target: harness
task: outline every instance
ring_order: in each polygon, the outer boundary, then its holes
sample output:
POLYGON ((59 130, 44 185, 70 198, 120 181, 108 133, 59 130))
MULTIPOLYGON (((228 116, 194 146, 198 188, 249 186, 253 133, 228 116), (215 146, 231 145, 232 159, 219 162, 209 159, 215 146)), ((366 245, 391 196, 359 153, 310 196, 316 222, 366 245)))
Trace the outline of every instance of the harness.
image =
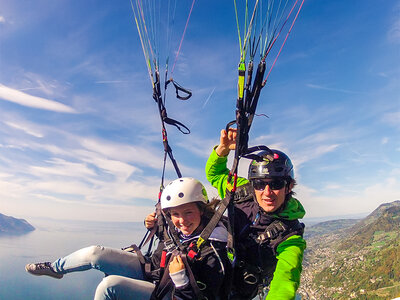
POLYGON ((206 299, 201 291, 205 289, 205 284, 200 284, 202 283, 196 281, 191 268, 187 254, 183 253, 179 251, 173 251, 168 257, 166 262, 165 269, 162 276, 156 285, 150 298, 152 300, 163 299, 174 287, 173 282, 169 275, 169 265, 172 260, 172 258, 178 255, 182 258, 182 262, 184 263, 186 272, 189 278, 189 282, 196 296, 196 299, 206 299))
MULTIPOLYGON (((258 294, 263 295, 265 288, 269 285, 276 267, 277 260, 276 257, 277 254, 276 249, 281 243, 291 236, 296 235, 302 236, 304 232, 304 224, 296 220, 275 219, 262 230, 255 229, 261 217, 262 212, 258 212, 251 223, 247 223, 238 234, 236 249, 237 257, 234 268, 234 282, 233 287, 234 289, 232 299, 250 299, 254 297, 258 294)), ((244 203, 250 201, 254 201, 251 194, 247 194, 248 186, 246 184, 241 192, 242 198, 237 197, 236 204, 244 203)))
MULTIPOLYGON (((174 285, 172 280, 169 275, 169 265, 172 260, 172 258, 179 255, 182 259, 189 279, 189 283, 197 299, 207 299, 202 292, 207 288, 206 284, 200 281, 194 277, 191 265, 193 262, 202 260, 209 255, 217 251, 212 247, 207 236, 199 249, 198 245, 198 241, 204 233, 204 228, 196 241, 186 242, 180 242, 180 238, 175 230, 170 218, 161 211, 165 220, 167 226, 163 226, 163 242, 160 242, 159 247, 152 253, 143 254, 138 246, 134 244, 122 250, 136 253, 142 268, 145 279, 149 281, 157 281, 156 286, 151 296, 151 300, 161 299, 174 289, 174 285), (154 256, 160 257, 160 261, 153 261, 154 256)), ((225 275, 223 285, 221 288, 221 299, 227 298, 229 292, 232 273, 228 265, 228 269, 222 268, 225 275)))

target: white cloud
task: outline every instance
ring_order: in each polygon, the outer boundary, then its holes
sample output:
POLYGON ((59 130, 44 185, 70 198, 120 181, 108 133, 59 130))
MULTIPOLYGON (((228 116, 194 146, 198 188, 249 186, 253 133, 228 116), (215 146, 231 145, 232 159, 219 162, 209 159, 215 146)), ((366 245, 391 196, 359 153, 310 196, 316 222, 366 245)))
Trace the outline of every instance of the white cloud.
POLYGON ((184 140, 183 140, 176 145, 178 145, 184 149, 186 149, 191 153, 198 155, 199 157, 206 158, 210 155, 212 148, 217 144, 218 140, 204 139, 198 136, 192 134, 187 136, 186 136, 184 140))
POLYGON ((126 163, 116 160, 108 159, 97 156, 91 157, 83 158, 84 161, 91 163, 95 165, 99 168, 104 170, 110 174, 114 175, 118 178, 121 178, 125 180, 134 172, 140 172, 140 169, 137 168, 126 163))
POLYGON ((332 88, 319 85, 311 84, 307 84, 306 86, 313 89, 318 89, 330 91, 337 92, 345 93, 350 94, 359 94, 360 92, 348 90, 335 88, 332 88))
POLYGON ((297 151, 295 155, 291 158, 293 163, 296 167, 298 169, 302 165, 307 162, 320 157, 335 150, 339 147, 339 144, 327 144, 325 145, 319 145, 318 147, 314 147, 305 149, 300 150, 302 151, 297 151))
POLYGON ((4 17, 5 16, 0 16, 0 24, 3 23, 3 24, 7 22, 6 21, 4 17))
POLYGON ((359 189, 358 193, 354 191, 344 191, 343 188, 338 186, 335 193, 333 184, 330 187, 332 196, 324 196, 319 194, 319 191, 309 188, 300 184, 295 189, 298 198, 305 208, 307 213, 306 217, 331 217, 363 213, 369 213, 376 209, 380 204, 400 200, 400 193, 398 187, 399 181, 394 177, 382 181, 374 185, 365 186, 364 189, 359 189))
POLYGON ((68 113, 77 113, 73 108, 53 100, 46 99, 39 97, 30 95, 26 93, 8 87, 0 84, 0 99, 1 99, 15 103, 24 106, 36 108, 46 110, 57 112, 68 113))
POLYGON ((43 176, 53 177, 54 176, 62 176, 67 177, 80 178, 78 177, 84 178, 88 176, 94 176, 97 174, 93 170, 89 169, 85 164, 69 162, 64 160, 56 158, 46 162, 50 164, 50 167, 40 166, 30 166, 31 174, 43 178, 43 176))
MULTIPOLYGON (((157 155, 152 153, 152 149, 140 147, 141 146, 133 146, 104 140, 100 140, 85 138, 80 138, 80 144, 86 149, 92 152, 100 154, 105 157, 111 159, 119 161, 130 162, 135 162, 152 168, 159 169, 161 164, 161 157, 157 155)), ((85 154, 79 150, 78 152, 83 155, 85 154)))
POLYGON ((26 124, 19 124, 9 121, 5 121, 4 123, 10 127, 20 130, 24 131, 26 133, 35 137, 42 138, 44 135, 37 130, 35 130, 30 126, 26 124))
POLYGON ((383 119, 384 122, 395 126, 400 128, 400 111, 396 111, 398 112, 393 112, 384 114, 383 119))
POLYGON ((389 41, 393 43, 400 43, 400 20, 396 20, 392 25, 390 29, 389 28, 388 37, 389 41))

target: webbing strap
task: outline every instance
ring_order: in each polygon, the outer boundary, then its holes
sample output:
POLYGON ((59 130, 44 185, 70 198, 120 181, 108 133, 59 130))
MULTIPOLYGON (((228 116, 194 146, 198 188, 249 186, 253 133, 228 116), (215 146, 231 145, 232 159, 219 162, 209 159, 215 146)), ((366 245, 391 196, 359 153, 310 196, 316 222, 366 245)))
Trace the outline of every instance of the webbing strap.
POLYGON ((150 300, 159 300, 164 298, 167 294, 173 287, 173 283, 171 279, 170 279, 168 267, 169 263, 169 260, 168 263, 164 271, 161 276, 161 277, 153 291, 151 295, 150 300))
POLYGON ((189 90, 185 88, 184 88, 171 78, 167 82, 166 80, 165 89, 169 83, 172 83, 174 85, 176 92, 176 97, 181 100, 185 100, 189 99, 192 95, 192 92, 189 90), (181 92, 186 95, 182 95, 178 92, 181 92))
POLYGON ((189 282, 196 296, 196 299, 200 300, 205 298, 199 287, 192 271, 186 255, 180 251, 174 251, 169 257, 167 265, 165 266, 165 270, 155 288, 152 294, 150 299, 153 300, 158 299, 162 299, 168 292, 172 290, 173 286, 173 282, 170 277, 169 266, 173 258, 179 255, 182 259, 183 264, 184 263, 187 276, 188 274, 189 282))
POLYGON ((196 296, 196 299, 200 299, 198 300, 204 299, 204 296, 199 287, 192 271, 187 258, 187 255, 183 254, 180 254, 180 255, 185 266, 186 272, 189 278, 189 281, 191 285, 196 296))
POLYGON ((168 227, 164 226, 164 233, 163 231, 165 245, 169 252, 171 252, 176 249, 179 251, 183 251, 185 248, 180 241, 178 234, 174 229, 175 227, 172 221, 168 215, 166 215, 161 209, 162 216, 166 222, 168 227))
MULTIPOLYGON (((162 134, 164 149, 164 161, 162 174, 161 187, 162 190, 163 186, 163 182, 165 170, 166 160, 166 156, 168 155, 174 167, 178 177, 181 178, 182 176, 177 163, 173 156, 171 147, 169 146, 166 128, 165 129, 165 124, 175 126, 178 130, 184 134, 190 134, 190 129, 182 123, 178 121, 168 117, 164 102, 161 95, 160 80, 159 72, 157 70, 155 73, 155 81, 153 87, 153 98, 158 105, 159 113, 161 121, 162 129, 162 134)), ((165 91, 169 83, 173 84, 176 90, 177 99, 186 100, 191 97, 192 93, 178 84, 173 79, 169 79, 165 84, 165 91), (187 95, 185 96, 180 95, 179 92, 182 92, 187 95)))
MULTIPOLYGON (((230 193, 232 192, 227 189, 225 197, 221 200, 219 205, 217 209, 212 217, 201 233, 196 244, 197 250, 199 252, 201 252, 202 247, 205 245, 208 239, 220 220, 223 215, 225 211, 233 201, 234 193, 230 193)), ((232 220, 229 220, 228 225, 228 241, 227 243, 228 255, 233 254, 234 250, 233 231, 234 230, 233 223, 229 222, 232 220)), ((232 210, 231 215, 234 215, 232 210)), ((233 209, 233 204, 231 208, 233 209)))

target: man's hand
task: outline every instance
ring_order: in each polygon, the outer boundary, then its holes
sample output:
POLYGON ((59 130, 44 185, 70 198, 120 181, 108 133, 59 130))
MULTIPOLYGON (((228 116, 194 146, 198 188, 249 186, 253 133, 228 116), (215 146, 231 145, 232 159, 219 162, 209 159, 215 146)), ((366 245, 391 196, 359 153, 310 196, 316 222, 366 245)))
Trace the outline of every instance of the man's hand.
POLYGON ((220 143, 215 150, 219 157, 227 156, 229 154, 230 150, 235 150, 236 146, 236 143, 237 129, 233 128, 229 128, 228 132, 227 133, 225 129, 221 130, 220 137, 220 143))
POLYGON ((155 226, 157 221, 156 214, 154 211, 153 213, 152 213, 147 216, 146 217, 144 222, 147 229, 151 229, 155 226))

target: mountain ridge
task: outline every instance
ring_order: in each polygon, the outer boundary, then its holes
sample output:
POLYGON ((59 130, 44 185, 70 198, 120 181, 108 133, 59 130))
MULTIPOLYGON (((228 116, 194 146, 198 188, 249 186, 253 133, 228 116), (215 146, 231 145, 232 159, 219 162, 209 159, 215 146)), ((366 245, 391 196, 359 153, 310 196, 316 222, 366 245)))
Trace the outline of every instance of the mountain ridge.
POLYGON ((311 233, 307 240, 307 249, 304 257, 302 281, 299 291, 305 299, 392 299, 400 296, 400 258, 398 254, 400 250, 400 200, 382 204, 366 217, 360 220, 335 220, 316 224, 310 227, 311 233))
POLYGON ((29 232, 35 230, 35 228, 24 219, 20 219, 5 215, 1 213, 0 214, 0 234, 20 234, 29 232))

